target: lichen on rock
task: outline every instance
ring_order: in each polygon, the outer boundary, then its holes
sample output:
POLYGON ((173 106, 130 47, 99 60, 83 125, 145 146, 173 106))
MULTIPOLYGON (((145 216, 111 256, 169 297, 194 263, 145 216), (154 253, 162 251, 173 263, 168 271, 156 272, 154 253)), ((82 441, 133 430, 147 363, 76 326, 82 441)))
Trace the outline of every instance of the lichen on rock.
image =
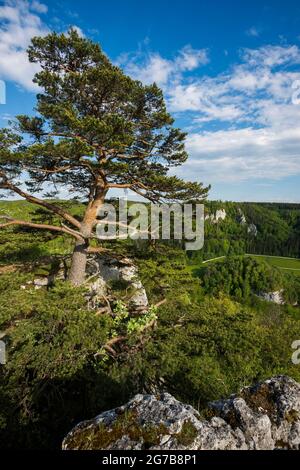
POLYGON ((121 283, 126 284, 126 288, 129 293, 128 306, 130 310, 142 313, 148 310, 149 306, 146 291, 138 276, 138 270, 135 264, 128 258, 117 259, 112 257, 95 255, 97 256, 90 257, 88 264, 87 273, 91 280, 89 284, 89 289, 91 294, 91 298, 95 300, 95 299, 108 296, 110 291, 110 287, 112 283, 121 283))
POLYGON ((245 388, 229 398, 211 403, 205 419, 191 406, 181 403, 168 393, 153 395, 137 395, 125 405, 103 413, 91 420, 80 423, 67 435, 63 442, 63 449, 82 450, 110 449, 137 450, 145 449, 162 450, 252 450, 284 448, 289 449, 300 449, 300 384, 285 376, 279 376, 253 386, 245 388))

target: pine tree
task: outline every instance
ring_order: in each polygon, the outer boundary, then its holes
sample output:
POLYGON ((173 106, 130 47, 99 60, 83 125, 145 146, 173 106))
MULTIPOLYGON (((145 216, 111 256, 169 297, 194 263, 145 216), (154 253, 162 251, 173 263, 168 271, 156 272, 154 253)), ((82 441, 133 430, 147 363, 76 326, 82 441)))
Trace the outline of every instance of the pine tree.
POLYGON ((40 65, 40 70, 35 76, 34 81, 41 89, 37 97, 36 116, 18 115, 13 129, 1 129, 0 134, 0 188, 13 192, 32 203, 42 207, 60 217, 61 225, 37 224, 7 217, 1 227, 15 224, 66 233, 76 239, 69 278, 74 285, 82 284, 85 275, 87 255, 91 251, 90 242, 93 237, 99 210, 103 204, 108 191, 112 188, 127 188, 153 202, 175 202, 205 199, 208 189, 200 183, 186 182, 175 176, 168 176, 169 169, 183 164, 188 157, 184 147, 185 133, 173 126, 174 120, 167 111, 162 92, 155 84, 147 86, 125 75, 121 69, 111 63, 98 44, 79 36, 75 30, 71 30, 66 34, 52 33, 44 37, 34 37, 28 50, 29 60, 40 65), (62 184, 72 193, 79 195, 87 201, 82 221, 75 218, 58 204, 49 201, 49 197, 54 198, 62 184), (25 171, 27 176, 26 192, 17 180, 25 171), (37 192, 42 192, 43 198, 36 197, 37 192))

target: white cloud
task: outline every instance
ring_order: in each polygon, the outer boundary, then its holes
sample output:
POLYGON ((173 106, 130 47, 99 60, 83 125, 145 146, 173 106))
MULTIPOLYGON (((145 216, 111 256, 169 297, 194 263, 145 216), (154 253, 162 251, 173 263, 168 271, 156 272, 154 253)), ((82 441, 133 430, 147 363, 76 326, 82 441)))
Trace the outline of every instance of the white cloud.
MULTIPOLYGON (((188 129, 187 147, 190 157, 186 164, 179 169, 180 175, 188 179, 210 182, 234 182, 251 180, 276 180, 293 175, 300 175, 300 107, 292 104, 292 83, 300 77, 300 73, 295 66, 300 64, 300 48, 294 45, 277 45, 242 50, 239 64, 234 65, 227 71, 214 76, 201 76, 199 66, 207 64, 207 50, 194 50, 189 45, 179 51, 173 60, 167 59, 156 53, 144 54, 140 51, 134 56, 130 55, 124 56, 122 62, 127 72, 147 83, 155 81, 163 88, 167 101, 169 110, 184 118, 188 129)), ((254 29, 250 32, 254 35, 254 29)))
POLYGON ((246 32, 246 35, 253 37, 258 37, 260 35, 260 31, 254 26, 250 27, 246 32))
POLYGON ((32 10, 37 12, 38 13, 47 13, 48 9, 47 5, 46 5, 42 3, 37 0, 33 0, 31 4, 31 8, 32 10))
POLYGON ((265 66, 270 68, 281 65, 295 63, 300 63, 300 50, 297 45, 289 46, 276 46, 268 45, 270 46, 265 46, 258 49, 246 49, 244 52, 244 59, 249 65, 254 66, 265 66))
POLYGON ((187 83, 182 82, 168 89, 167 93, 170 109, 178 113, 192 112, 192 126, 187 141, 187 147, 190 157, 182 172, 185 177, 195 179, 196 175, 207 182, 244 181, 252 179, 264 179, 277 180, 287 176, 300 175, 300 105, 292 105, 292 83, 300 77, 300 72, 293 66, 300 63, 300 49, 296 46, 267 46, 259 49, 243 51, 241 63, 233 67, 228 72, 220 74, 215 77, 195 77, 187 83), (197 130, 201 125, 203 130, 197 130))
POLYGON ((171 61, 164 59, 158 54, 151 54, 148 58, 146 63, 142 66, 133 61, 129 61, 125 66, 126 72, 136 79, 141 81, 146 84, 150 84, 154 82, 161 86, 166 84, 173 69, 173 65, 171 61))
POLYGON ((188 178, 195 178, 196 173, 208 182, 234 182, 252 179, 261 179, 278 180, 284 177, 300 174, 300 125, 293 129, 284 129, 280 131, 268 128, 257 129, 249 128, 190 134, 187 141, 187 149, 191 156, 184 168, 183 175, 188 178))
POLYGON ((217 81, 207 78, 187 84, 179 84, 169 89, 168 94, 169 109, 174 112, 179 112, 194 111, 195 122, 207 122, 213 120, 229 121, 243 116, 244 112, 240 105, 238 97, 228 97, 225 93, 227 90, 223 80, 217 81))
MULTIPOLYGON (((0 6, 0 79, 5 80, 12 81, 30 91, 36 92, 39 88, 32 81, 34 74, 39 70, 39 66, 36 64, 29 63, 26 51, 32 37, 45 35, 49 32, 49 28, 38 15, 46 13, 48 9, 46 5, 36 0, 29 1, 27 0, 6 0, 3 6, 0 6)), ((81 29, 76 26, 72 27, 76 29, 80 36, 84 35, 81 29)))
POLYGON ((82 29, 79 27, 75 25, 72 25, 71 28, 75 30, 82 39, 83 37, 84 39, 85 35, 82 29))
POLYGON ((184 72, 190 72, 209 62, 207 50, 205 49, 195 50, 189 45, 187 45, 180 50, 179 50, 175 58, 171 59, 162 58, 159 53, 151 52, 144 53, 141 49, 136 53, 130 54, 122 54, 117 60, 117 64, 124 68, 126 72, 136 79, 141 81, 146 84, 151 84, 155 82, 162 87, 168 86, 175 81, 180 80, 184 72))
POLYGON ((170 86, 167 92, 170 108, 173 112, 196 111, 214 117, 216 108, 219 108, 219 114, 224 116, 224 120, 229 120, 235 117, 242 116, 248 119, 249 112, 255 103, 259 93, 272 96, 275 101, 291 99, 291 83, 299 77, 299 72, 287 70, 288 65, 300 64, 300 49, 295 46, 287 47, 276 46, 276 47, 267 46, 256 50, 243 50, 242 62, 232 68, 229 72, 221 74, 215 77, 195 77, 187 82, 182 81, 178 84, 170 86), (211 108, 213 112, 209 113, 211 108))
POLYGON ((39 2, 33 2, 33 4, 23 0, 19 1, 7 1, 3 7, 0 7, 0 77, 5 80, 10 80, 15 82, 28 90, 34 91, 38 88, 32 82, 33 75, 37 72, 38 68, 36 64, 29 63, 27 56, 26 49, 32 37, 38 35, 45 35, 48 31, 47 27, 44 25, 39 16, 31 11, 32 6, 41 10, 42 6, 39 2))
POLYGON ((196 69, 202 65, 206 65, 209 61, 207 49, 199 49, 201 50, 193 49, 189 44, 180 50, 177 57, 174 62, 175 69, 178 68, 178 70, 187 71, 191 71, 196 69))

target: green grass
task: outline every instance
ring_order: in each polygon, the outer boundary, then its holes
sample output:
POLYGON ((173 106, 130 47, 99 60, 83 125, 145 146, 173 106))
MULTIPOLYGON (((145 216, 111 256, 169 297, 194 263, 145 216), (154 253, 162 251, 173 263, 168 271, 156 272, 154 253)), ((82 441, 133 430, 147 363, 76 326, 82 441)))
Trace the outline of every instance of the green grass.
MULTIPOLYGON (((28 229, 25 227, 14 226, 7 228, 0 229, 0 265, 14 264, 15 263, 35 262, 43 258, 55 255, 66 255, 72 252, 74 243, 73 239, 67 235, 58 235, 48 231, 28 229)), ((59 218, 43 208, 23 200, 16 200, 12 201, 0 201, 0 217, 6 216, 27 221, 32 221, 36 223, 47 223, 59 225, 59 218)), ((65 208, 71 212, 74 217, 78 216, 82 213, 83 205, 72 201, 55 201, 55 204, 65 208)))
MULTIPOLYGON (((43 212, 50 214, 47 210, 34 204, 28 202, 24 200, 0 200, 0 216, 4 216, 4 215, 25 220, 31 220, 32 216, 35 217, 43 212)), ((82 215, 83 205, 79 203, 72 200, 68 201, 64 200, 47 200, 65 208, 70 211, 73 216, 82 215)))
POLYGON ((283 257, 279 257, 255 255, 250 255, 254 258, 258 259, 263 260, 272 266, 274 266, 280 269, 285 272, 294 274, 300 276, 300 259, 287 258, 283 257))
MULTIPOLYGON (((294 275, 300 276, 300 259, 291 258, 285 257, 281 257, 262 255, 256 255, 248 254, 245 256, 250 256, 259 260, 262 260, 266 262, 270 265, 276 267, 280 269, 285 273, 290 273, 294 275)), ((195 275, 199 275, 202 269, 204 269, 210 263, 221 263, 225 260, 225 256, 210 260, 207 260, 201 264, 195 265, 188 265, 188 271, 195 275)))

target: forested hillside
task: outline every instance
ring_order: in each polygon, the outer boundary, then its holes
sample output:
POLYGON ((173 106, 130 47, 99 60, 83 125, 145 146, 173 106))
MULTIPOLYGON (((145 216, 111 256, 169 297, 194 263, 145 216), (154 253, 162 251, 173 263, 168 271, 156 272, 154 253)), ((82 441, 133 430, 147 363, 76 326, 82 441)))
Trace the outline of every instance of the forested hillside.
MULTIPOLYGON (((1 297, 0 332, 7 345, 8 363, 0 369, 0 434, 3 447, 58 448, 65 433, 79 421, 121 404, 137 393, 167 390, 181 400, 190 403, 205 415, 207 402, 235 393, 240 387, 277 374, 286 374, 300 381, 299 366, 292 363, 292 343, 300 338, 299 294, 299 284, 296 275, 268 265, 264 260, 234 255, 246 251, 251 240, 247 228, 251 222, 257 226, 256 248, 259 252, 259 239, 266 245, 271 234, 276 243, 270 252, 285 253, 287 239, 296 239, 299 216, 299 207, 230 203, 207 203, 207 216, 225 208, 225 220, 206 220, 205 258, 227 253, 233 255, 219 261, 201 264, 202 252, 189 254, 174 242, 141 243, 128 240, 112 242, 114 256, 131 258, 138 267, 139 277, 146 290, 150 305, 147 315, 130 318, 127 306, 129 287, 125 282, 112 282, 112 311, 106 316, 101 308, 93 309, 87 301, 88 284, 76 289, 62 279, 62 265, 68 269, 73 246, 67 236, 28 227, 9 227, 1 230, 0 271, 0 293, 1 297), (287 289, 286 305, 279 305, 261 300, 256 293, 274 289, 287 289), (45 279, 52 278, 52 285, 36 286, 33 282, 36 278, 45 279), (278 241, 272 223, 281 230, 278 241)), ((40 221, 55 220, 43 211, 25 202, 0 202, 0 211, 40 221)), ((83 210, 80 203, 62 202, 75 217, 83 210)))
POLYGON ((225 255, 235 255, 247 253, 292 257, 299 258, 300 254, 300 204, 266 203, 242 203, 215 201, 208 201, 205 205, 206 216, 205 231, 205 242, 204 249, 200 252, 191 254, 192 258, 207 259, 225 255))

